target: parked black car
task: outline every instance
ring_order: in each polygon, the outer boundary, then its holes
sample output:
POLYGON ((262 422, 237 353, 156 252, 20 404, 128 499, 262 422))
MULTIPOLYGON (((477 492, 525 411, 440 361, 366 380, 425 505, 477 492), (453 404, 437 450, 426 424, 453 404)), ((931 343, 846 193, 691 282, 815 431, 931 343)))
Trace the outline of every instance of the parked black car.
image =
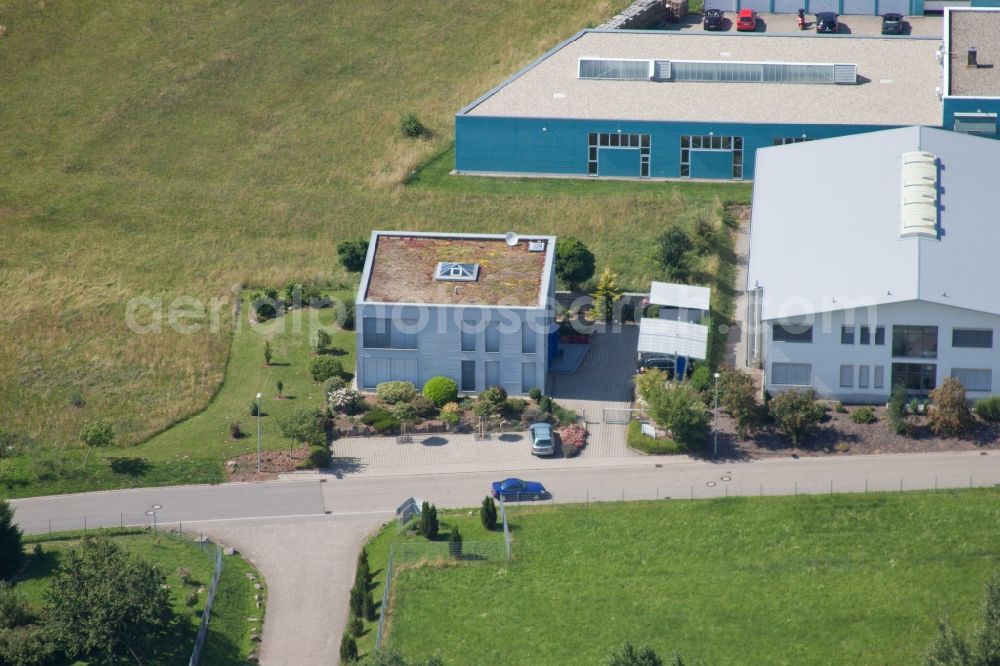
POLYGON ((708 9, 705 13, 703 19, 703 30, 714 31, 724 30, 724 11, 717 9, 708 9))
POLYGON ((896 13, 888 13, 883 16, 881 31, 882 35, 898 35, 903 34, 904 30, 903 15, 896 13))
POLYGON ((821 12, 816 15, 816 33, 839 33, 839 28, 838 17, 836 13, 830 12, 821 12))

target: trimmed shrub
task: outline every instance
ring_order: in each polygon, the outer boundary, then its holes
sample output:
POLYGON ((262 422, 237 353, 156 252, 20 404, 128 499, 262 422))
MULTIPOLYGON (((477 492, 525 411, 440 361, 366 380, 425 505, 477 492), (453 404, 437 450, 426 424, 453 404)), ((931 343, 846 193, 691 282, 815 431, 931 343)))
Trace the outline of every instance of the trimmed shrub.
POLYGON ((538 406, 541 411, 547 414, 552 413, 553 403, 552 399, 548 396, 542 396, 538 401, 538 406))
POLYGON ((313 446, 306 460, 309 468, 318 469, 324 469, 330 466, 332 458, 329 448, 325 446, 313 446))
POLYGON ((313 380, 317 382, 324 382, 332 377, 342 377, 344 374, 343 364, 338 360, 329 356, 319 356, 314 358, 310 361, 309 370, 313 380))
POLYGON ((345 631, 341 641, 339 653, 340 655, 340 662, 345 664, 357 661, 358 657, 358 650, 356 641, 350 632, 345 631))
POLYGON ((340 241, 337 245, 336 250, 341 263, 346 270, 350 272, 360 272, 363 270, 369 245, 369 240, 365 238, 340 241))
POLYGON ((252 400, 250 405, 249 414, 251 416, 258 416, 259 412, 259 406, 257 400, 252 400))
POLYGON ((277 305, 278 299, 278 293, 276 289, 257 290, 251 294, 250 303, 256 316, 257 321, 263 322, 275 318, 278 313, 277 305))
POLYGON ((453 426, 459 424, 461 417, 461 408, 457 402, 449 402, 442 407, 439 417, 443 422, 453 426))
POLYGON ((757 390, 750 375, 732 368, 727 368, 720 373, 719 384, 719 397, 720 403, 724 410, 736 419, 737 433, 741 438, 746 438, 760 423, 762 419, 762 410, 757 398, 757 390))
POLYGON ((233 439, 238 439, 243 438, 244 434, 242 430, 240 421, 237 420, 230 422, 229 427, 230 437, 233 439))
POLYGON ((633 420, 627 425, 627 442, 630 447, 648 454, 657 455, 673 455, 687 453, 686 447, 670 439, 657 439, 642 433, 641 422, 633 420))
POLYGON ((358 391, 351 388, 341 388, 332 392, 329 396, 328 403, 330 407, 331 411, 349 414, 355 414, 362 410, 365 403, 364 396, 358 391))
POLYGON ((816 426, 824 416, 825 408, 815 400, 815 393, 813 389, 808 389, 803 391, 792 390, 781 393, 769 402, 769 411, 777 423, 779 430, 784 434, 796 445, 801 444, 812 434, 816 426))
POLYGON ((364 624, 362 619, 352 613, 349 618, 347 625, 348 632, 354 637, 360 637, 364 632, 364 624))
POLYGON ((491 496, 487 496, 483 499, 480 511, 480 516, 483 527, 487 530, 491 531, 496 529, 498 517, 496 504, 494 500, 491 496))
POLYGON ((322 329, 317 330, 317 333, 313 344, 315 353, 323 353, 328 349, 332 342, 332 338, 328 332, 322 329))
POLYGON ((527 407, 528 403, 525 399, 514 397, 516 398, 508 398, 503 409, 504 413, 513 416, 519 417, 527 407))
POLYGON ((356 312, 354 300, 348 300, 344 302, 344 316, 342 321, 340 324, 341 328, 346 331, 354 331, 356 320, 356 312))
POLYGON ((897 385, 892 390, 887 408, 890 421, 896 434, 903 435, 909 435, 911 432, 911 428, 907 419, 906 390, 902 385, 897 385))
POLYGON ((462 555, 462 538, 458 526, 453 526, 449 534, 448 543, 449 552, 450 556, 456 559, 460 559, 462 555))
POLYGON ((413 384, 407 381, 388 381, 380 383, 376 387, 376 396, 379 401, 386 404, 394 405, 400 402, 409 402, 413 400, 416 395, 416 390, 413 384))
POLYGON ((85 423, 80 432, 80 439, 87 447, 105 447, 113 445, 115 438, 115 430, 113 424, 108 420, 102 417, 98 417, 85 423))
POLYGON ((852 422, 859 424, 870 424, 877 421, 877 417, 873 408, 867 406, 863 406, 856 409, 851 415, 852 422))
POLYGON ((557 239, 555 254, 555 271, 558 279, 565 283, 570 291, 576 291, 580 284, 584 283, 593 276, 595 269, 595 256, 579 239, 572 237, 566 237, 557 239))
POLYGON ((688 380, 690 387, 707 397, 712 387, 713 376, 709 367, 704 364, 699 364, 694 370, 688 380))
POLYGON ((423 395, 433 401, 436 406, 443 407, 445 404, 455 402, 458 397, 458 387, 455 381, 447 377, 437 376, 430 379, 426 382, 423 388, 423 395))
POLYGON ((834 408, 834 412, 844 414, 848 413, 848 409, 842 402, 838 402, 834 408))
POLYGON ((399 420, 388 410, 384 408, 378 407, 368 411, 362 418, 363 423, 370 426, 379 434, 390 434, 398 429, 400 425, 399 420))
POLYGON ((974 420, 966 398, 966 389, 959 379, 952 377, 947 377, 938 388, 931 391, 930 396, 934 407, 931 411, 929 417, 929 425, 933 433, 944 436, 960 436, 969 432, 974 425, 974 420))
POLYGON ((543 395, 542 390, 536 387, 532 387, 528 392, 529 397, 533 400, 537 402, 543 395))
POLYGON ((1000 396, 994 395, 978 400, 975 405, 975 414, 985 421, 992 422, 1000 422, 1000 396))
POLYGON ((577 424, 573 424, 559 429, 559 437, 565 450, 568 445, 581 451, 586 445, 587 431, 584 426, 577 424))
POLYGON ((435 540, 438 536, 440 524, 438 519, 436 506, 425 501, 423 501, 420 517, 417 525, 419 534, 430 540, 435 540))

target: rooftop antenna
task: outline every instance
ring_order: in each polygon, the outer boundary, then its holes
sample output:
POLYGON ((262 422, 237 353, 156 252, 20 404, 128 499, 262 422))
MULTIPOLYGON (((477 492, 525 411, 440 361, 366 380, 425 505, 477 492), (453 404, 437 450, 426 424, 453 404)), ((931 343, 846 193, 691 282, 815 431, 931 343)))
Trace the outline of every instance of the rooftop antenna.
POLYGON ((513 247, 517 245, 519 241, 518 234, 512 231, 506 233, 505 237, 505 241, 508 246, 513 247))

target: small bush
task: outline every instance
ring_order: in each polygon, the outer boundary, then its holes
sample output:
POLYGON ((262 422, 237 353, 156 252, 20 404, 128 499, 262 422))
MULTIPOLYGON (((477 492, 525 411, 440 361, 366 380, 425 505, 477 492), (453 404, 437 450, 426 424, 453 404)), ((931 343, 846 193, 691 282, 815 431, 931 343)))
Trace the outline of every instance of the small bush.
POLYGON ((460 422, 461 414, 461 408, 457 402, 449 402, 442 407, 439 417, 443 422, 453 426, 458 424, 460 422))
POLYGON ((193 581, 192 572, 190 568, 183 567, 179 567, 175 572, 178 577, 184 585, 191 585, 193 581))
POLYGON ((741 438, 747 438, 762 420, 762 410, 757 398, 757 390, 753 380, 747 373, 741 372, 733 368, 729 368, 720 372, 719 387, 719 401, 724 410, 736 419, 737 433, 741 438))
POLYGON ((903 386, 897 385, 892 390, 887 408, 890 421, 896 434, 901 435, 909 435, 911 431, 910 425, 907 419, 906 404, 906 391, 903 386))
POLYGON ((934 408, 930 413, 929 425, 934 434, 946 436, 961 436, 967 434, 975 423, 966 398, 966 389, 959 379, 952 377, 947 377, 939 387, 930 393, 934 408))
POLYGON ((254 291, 250 298, 250 303, 256 316, 257 321, 263 322, 275 318, 278 313, 277 305, 278 297, 277 290, 272 289, 254 291))
POLYGON ((326 330, 318 329, 316 335, 314 342, 314 351, 317 353, 322 353, 326 351, 332 343, 332 339, 329 333, 326 330))
POLYGON ((578 416, 575 412, 554 402, 552 404, 552 413, 557 422, 560 426, 568 426, 576 423, 578 416))
POLYGON ((437 376, 430 379, 425 383, 422 393, 426 397, 433 401, 436 406, 443 407, 445 404, 455 402, 458 397, 458 387, 455 381, 447 377, 437 376))
POLYGON ((985 421, 992 422, 1000 422, 1000 396, 994 395, 978 400, 975 405, 975 414, 985 421))
POLYGON ((418 395, 413 400, 411 404, 415 411, 417 416, 423 419, 426 419, 435 417, 437 413, 437 408, 434 401, 423 395, 418 395))
POLYGON ((368 250, 369 242, 368 238, 359 238, 357 239, 340 241, 337 245, 336 250, 341 263, 347 271, 360 273, 363 270, 368 250))
POLYGON ((493 386, 488 388, 479 395, 479 400, 489 402, 498 407, 502 407, 507 400, 507 394, 506 390, 499 386, 493 386))
POLYGON ((344 374, 343 364, 338 360, 329 356, 319 356, 314 358, 310 361, 309 370, 313 380, 317 382, 324 382, 332 377, 342 377, 344 374))
POLYGON ((230 422, 229 427, 230 437, 233 439, 239 439, 245 436, 242 430, 240 421, 237 420, 230 422))
POLYGON ((399 421, 389 410, 378 407, 367 412, 362 418, 362 422, 370 426, 379 434, 388 434, 398 429, 400 425, 399 421))
POLYGON ((529 397, 533 400, 537 402, 543 395, 542 390, 536 387, 532 387, 528 392, 529 397))
POLYGON ((355 304, 352 300, 344 301, 344 316, 342 321, 340 324, 343 330, 348 331, 353 331, 355 327, 356 311, 355 304))
POLYGON ((80 439, 87 447, 105 447, 113 445, 115 440, 115 430, 113 425, 109 420, 99 417, 85 423, 80 432, 80 439))
POLYGON ((409 112, 401 117, 399 123, 399 130, 402 135, 407 138, 425 138, 431 135, 430 131, 418 118, 415 113, 409 112))
POLYGON ((306 460, 309 468, 318 469, 324 469, 330 466, 332 458, 329 448, 322 446, 313 446, 306 460))
POLYGON ((851 420, 857 424, 870 424, 877 421, 877 417, 873 408, 865 406, 856 409, 851 415, 851 420))
POLYGON ((837 413, 844 414, 848 413, 848 409, 842 402, 838 402, 834 407, 834 411, 837 413))
POLYGON ((713 377, 711 370, 706 364, 698 364, 695 368, 688 380, 690 386, 695 390, 704 396, 708 395, 712 387, 713 377))
POLYGON ((569 446, 581 450, 586 446, 587 431, 584 426, 577 424, 573 424, 559 429, 559 435, 564 449, 569 446))
POLYGON ((553 407, 553 403, 552 399, 548 396, 542 396, 538 401, 538 406, 541 411, 547 414, 551 414, 553 407))
POLYGON ((808 389, 803 391, 792 390, 781 393, 770 401, 769 406, 770 413, 777 423, 779 429, 784 434, 796 445, 803 443, 812 433, 815 427, 823 417, 825 412, 824 407, 815 400, 815 393, 813 389, 808 389))
POLYGON ((496 529, 497 525, 497 508, 494 500, 491 496, 487 496, 483 499, 480 511, 480 516, 483 527, 487 530, 492 531, 496 529))
POLYGON ((541 422, 547 420, 547 414, 541 410, 538 406, 532 405, 527 407, 522 414, 521 417, 524 422, 531 423, 541 422))
POLYGON ((838 441, 834 447, 837 452, 841 453, 845 453, 849 452, 851 448, 849 443, 842 441, 838 441))
POLYGON ((257 401, 253 400, 250 405, 249 414, 251 416, 258 416, 259 412, 259 405, 257 401))
POLYGON ((407 381, 389 381, 381 383, 376 386, 376 396, 379 401, 385 404, 395 405, 400 402, 408 402, 412 401, 416 394, 416 390, 413 384, 407 381))
POLYGON ((186 595, 185 602, 186 606, 193 609, 197 605, 199 601, 199 595, 198 590, 192 590, 186 595))
POLYGON ((418 524, 418 532, 428 540, 435 540, 438 536, 440 525, 437 514, 436 506, 425 501, 423 501, 421 512, 418 524))
POLYGON ((279 427, 283 436, 296 442, 305 443, 315 446, 326 446, 326 430, 323 416, 317 409, 308 407, 301 407, 279 419, 279 427))
POLYGON ((338 390, 345 388, 346 382, 341 376, 333 376, 324 381, 323 386, 324 395, 329 398, 331 394, 338 390))
POLYGON ((520 416, 524 411, 528 405, 528 402, 522 398, 508 398, 504 407, 504 412, 512 416, 520 416))
POLYGON ((572 458, 578 456, 580 453, 580 449, 572 445, 568 445, 563 442, 562 449, 562 453, 565 458, 572 458))
POLYGON ((680 444, 670 439, 657 439, 649 436, 642 433, 641 422, 633 420, 627 425, 627 442, 630 447, 648 454, 657 455, 674 455, 687 453, 687 448, 680 444))
POLYGON ((350 415, 355 414, 362 410, 365 404, 364 396, 358 391, 351 388, 341 388, 332 392, 329 397, 328 402, 331 411, 338 412, 350 415))
POLYGON ((358 657, 358 650, 356 641, 349 631, 345 631, 340 645, 339 654, 341 663, 346 664, 357 661, 358 657))

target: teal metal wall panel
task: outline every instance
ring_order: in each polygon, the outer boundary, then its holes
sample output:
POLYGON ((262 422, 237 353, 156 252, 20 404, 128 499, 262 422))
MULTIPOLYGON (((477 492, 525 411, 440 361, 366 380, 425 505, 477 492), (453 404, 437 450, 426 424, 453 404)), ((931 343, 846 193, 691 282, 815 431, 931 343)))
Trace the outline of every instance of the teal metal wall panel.
POLYGON ((598 156, 598 175, 616 177, 638 177, 640 173, 640 149, 600 148, 598 156))
POLYGON ((706 151, 698 150, 693 150, 691 154, 691 177, 697 179, 731 179, 733 174, 733 151, 715 150, 706 151))
POLYGON ((971 0, 970 6, 975 7, 1000 7, 1000 0, 971 0))
POLYGON ((752 179, 756 148, 773 146, 776 138, 789 137, 828 138, 893 128, 900 125, 817 125, 650 121, 518 118, 460 115, 456 117, 456 169, 460 172, 489 172, 586 176, 588 165, 588 133, 648 133, 651 138, 650 178, 680 178, 680 138, 685 135, 737 136, 743 138, 744 179, 752 179))

